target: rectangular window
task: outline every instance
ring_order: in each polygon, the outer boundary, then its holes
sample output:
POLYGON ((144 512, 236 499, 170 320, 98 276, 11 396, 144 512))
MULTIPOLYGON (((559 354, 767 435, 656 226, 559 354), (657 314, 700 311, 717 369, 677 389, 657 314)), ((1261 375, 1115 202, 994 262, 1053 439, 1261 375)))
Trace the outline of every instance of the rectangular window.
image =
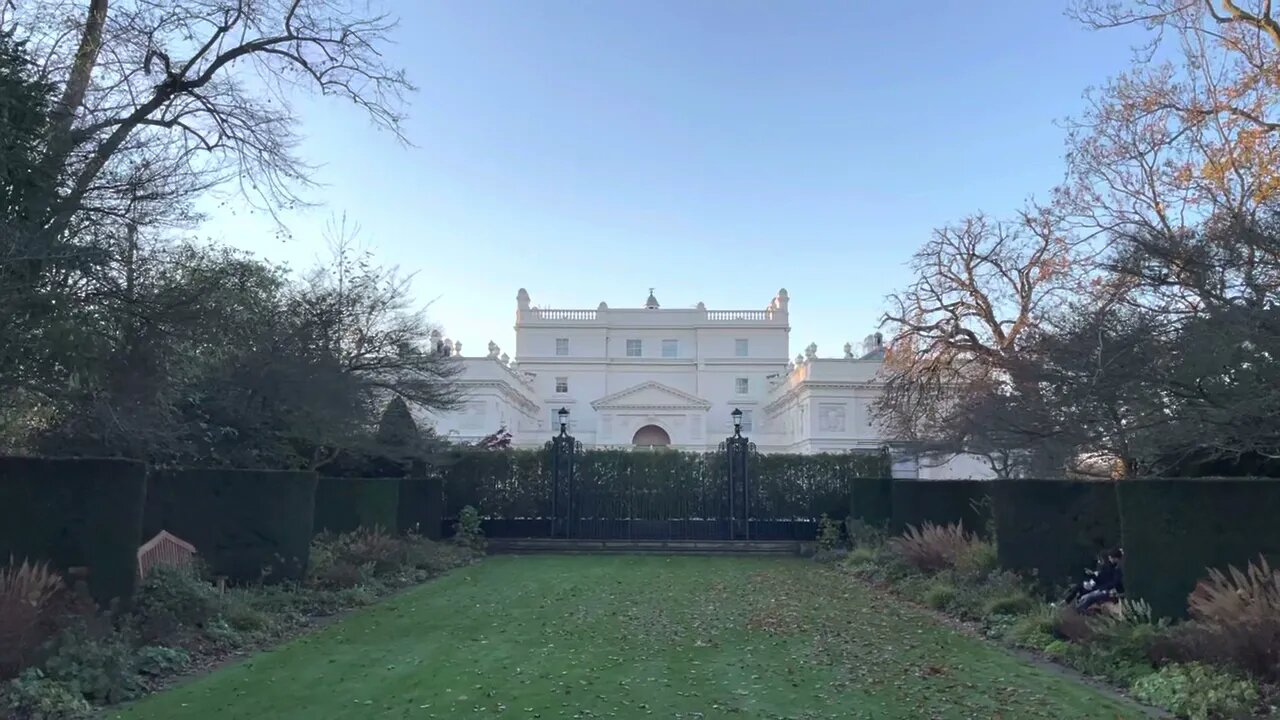
POLYGON ((748 357, 749 346, 748 339, 735 339, 735 357, 748 357))
POLYGON ((674 339, 667 339, 662 341, 662 357, 667 358, 674 358, 678 357, 678 341, 674 339))
POLYGON ((642 353, 642 344, 640 339, 628 339, 626 342, 626 357, 641 357, 642 353))
POLYGON ((569 338, 557 338, 555 342, 555 354, 558 356, 569 356, 569 338))
POLYGON ((568 393, 568 377, 555 377, 555 392, 559 394, 568 393))
POLYGON ((747 394, 749 391, 749 378, 735 378, 735 390, 737 394, 747 394))
POLYGON ((750 433, 753 429, 753 410, 744 410, 742 416, 741 433, 750 433))

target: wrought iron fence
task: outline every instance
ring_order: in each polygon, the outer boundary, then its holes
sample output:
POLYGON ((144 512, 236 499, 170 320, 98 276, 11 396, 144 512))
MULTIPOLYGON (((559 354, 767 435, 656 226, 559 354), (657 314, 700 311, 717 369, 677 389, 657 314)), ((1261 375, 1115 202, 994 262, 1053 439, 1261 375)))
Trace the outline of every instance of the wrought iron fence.
MULTIPOLYGON (((461 509, 469 505, 479 510, 485 532, 491 537, 546 537, 558 535, 597 539, 671 539, 708 540, 742 536, 731 532, 727 459, 723 453, 652 452, 640 453, 621 450, 579 450, 576 454, 569 514, 564 532, 557 532, 554 521, 552 461, 549 450, 478 451, 461 453, 445 471, 446 523, 450 525, 461 509)), ((747 537, 760 540, 809 540, 816 536, 818 518, 825 514, 841 520, 849 509, 850 481, 857 477, 884 477, 888 470, 880 454, 762 455, 752 453, 748 459, 750 470, 747 537)))

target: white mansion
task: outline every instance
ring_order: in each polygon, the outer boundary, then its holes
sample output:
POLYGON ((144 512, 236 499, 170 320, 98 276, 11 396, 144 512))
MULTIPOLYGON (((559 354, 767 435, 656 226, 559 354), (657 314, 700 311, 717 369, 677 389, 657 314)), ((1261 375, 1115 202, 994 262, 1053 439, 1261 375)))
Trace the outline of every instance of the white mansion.
MULTIPOLYGON (((604 303, 591 310, 546 309, 534 306, 523 288, 517 294, 516 351, 512 359, 491 341, 484 357, 461 357, 461 346, 442 341, 447 351, 456 347, 464 370, 460 378, 465 400, 457 411, 425 419, 442 435, 461 442, 473 442, 505 428, 515 446, 540 447, 559 429, 558 411, 568 409, 570 432, 587 447, 667 447, 699 451, 713 449, 732 431, 731 411, 742 410, 742 432, 763 452, 809 453, 877 450, 893 443, 879 432, 870 408, 880 389, 877 376, 885 354, 878 335, 867 338, 857 352, 847 343, 841 358, 819 358, 815 344, 789 360, 789 297, 785 288, 762 310, 709 310, 701 303, 689 309, 662 309, 651 291, 642 308, 610 308, 604 303)), ((964 456, 920 462, 900 451, 895 454, 895 475, 935 478, 989 477, 991 472, 980 459, 964 456)))

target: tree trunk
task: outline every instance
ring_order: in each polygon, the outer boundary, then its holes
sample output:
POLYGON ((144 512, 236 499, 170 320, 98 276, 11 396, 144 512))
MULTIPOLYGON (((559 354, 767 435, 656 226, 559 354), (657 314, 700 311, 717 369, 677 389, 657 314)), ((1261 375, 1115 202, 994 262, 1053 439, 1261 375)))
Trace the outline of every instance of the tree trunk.
POLYGON ((74 61, 61 98, 52 110, 49 133, 48 160, 60 164, 71 148, 71 133, 75 118, 84 101, 102 43, 102 37, 108 10, 108 0, 90 0, 88 14, 74 61))
POLYGON ((38 169, 40 177, 49 179, 49 192, 39 213, 32 213, 31 225, 25 235, 26 249, 19 255, 27 259, 26 268, 32 281, 38 278, 45 259, 66 225, 65 221, 49 224, 52 217, 62 205, 56 189, 64 175, 68 158, 75 145, 73 131, 75 119, 84 102, 102 44, 102 38, 108 11, 108 0, 89 0, 88 13, 74 60, 61 97, 51 110, 45 152, 38 169))

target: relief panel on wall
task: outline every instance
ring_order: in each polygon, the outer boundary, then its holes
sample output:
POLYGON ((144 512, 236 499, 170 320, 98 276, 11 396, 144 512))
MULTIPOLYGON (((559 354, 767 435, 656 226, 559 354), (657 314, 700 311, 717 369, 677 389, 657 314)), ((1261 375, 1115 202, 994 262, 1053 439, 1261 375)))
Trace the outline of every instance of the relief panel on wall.
POLYGON ((465 429, 476 429, 483 428, 484 424, 486 409, 486 403, 482 401, 478 402, 470 402, 466 404, 461 423, 461 427, 465 429))
POLYGON ((843 404, 822 404, 819 408, 819 430, 823 432, 844 432, 846 429, 846 406, 843 404))

